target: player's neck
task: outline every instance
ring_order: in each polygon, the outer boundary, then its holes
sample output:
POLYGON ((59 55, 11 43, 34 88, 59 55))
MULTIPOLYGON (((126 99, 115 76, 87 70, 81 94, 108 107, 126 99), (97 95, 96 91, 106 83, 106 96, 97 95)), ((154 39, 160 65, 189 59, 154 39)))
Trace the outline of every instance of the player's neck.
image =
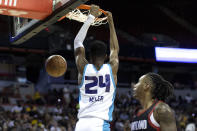
POLYGON ((104 63, 104 60, 98 59, 93 59, 95 60, 91 60, 91 63, 95 66, 98 71, 104 63))
POLYGON ((104 61, 102 62, 103 61, 99 61, 95 62, 92 63, 96 68, 98 71, 104 63, 104 61))
POLYGON ((141 105, 142 105, 143 109, 149 109, 147 108, 151 107, 151 105, 152 105, 154 101, 150 95, 145 95, 144 99, 140 101, 141 105))

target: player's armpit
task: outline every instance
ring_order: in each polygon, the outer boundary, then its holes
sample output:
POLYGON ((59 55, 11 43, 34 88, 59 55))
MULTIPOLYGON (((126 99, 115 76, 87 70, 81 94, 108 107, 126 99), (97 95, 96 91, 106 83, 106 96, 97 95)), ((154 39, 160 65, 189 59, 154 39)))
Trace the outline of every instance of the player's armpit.
POLYGON ((154 114, 155 118, 160 125, 160 127, 161 131, 177 131, 175 118, 173 112, 169 106, 167 104, 163 103, 159 103, 156 108, 155 107, 154 114))
POLYGON ((88 64, 88 62, 85 57, 85 49, 82 47, 80 47, 76 49, 74 53, 75 55, 75 59, 77 68, 80 74, 83 74, 83 71, 86 64, 88 64))

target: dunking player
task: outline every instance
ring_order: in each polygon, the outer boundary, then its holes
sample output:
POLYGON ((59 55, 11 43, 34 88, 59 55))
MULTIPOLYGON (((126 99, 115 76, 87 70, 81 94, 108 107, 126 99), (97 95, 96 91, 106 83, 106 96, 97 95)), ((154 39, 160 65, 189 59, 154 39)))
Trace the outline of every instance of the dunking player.
POLYGON ((106 56, 106 52, 107 48, 103 42, 97 41, 91 43, 90 54, 90 63, 88 63, 85 57, 85 50, 83 44, 88 29, 93 21, 97 17, 101 14, 98 6, 92 5, 90 10, 90 14, 87 20, 83 25, 77 35, 74 41, 74 48, 76 63, 79 74, 78 80, 80 84, 79 91, 80 89, 79 102, 80 107, 78 111, 78 121, 76 125, 75 131, 110 131, 109 121, 112 121, 112 112, 113 112, 116 87, 117 79, 117 74, 119 63, 118 55, 119 51, 119 47, 113 21, 112 14, 108 11, 108 21, 110 32, 110 60, 108 64, 104 64, 106 56))
POLYGON ((134 86, 133 90, 133 94, 134 98, 138 99, 140 102, 143 108, 137 115, 133 120, 131 124, 131 131, 160 131, 158 130, 165 131, 177 131, 176 126, 176 124, 173 112, 169 106, 165 103, 164 102, 173 92, 173 87, 169 82, 165 80, 159 75, 155 73, 149 73, 144 75, 139 79, 138 83, 134 86))

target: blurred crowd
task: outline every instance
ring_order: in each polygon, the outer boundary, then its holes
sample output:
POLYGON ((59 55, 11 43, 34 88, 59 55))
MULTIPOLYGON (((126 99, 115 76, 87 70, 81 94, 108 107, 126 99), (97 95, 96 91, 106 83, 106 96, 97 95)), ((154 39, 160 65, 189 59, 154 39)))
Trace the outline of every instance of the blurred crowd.
POLYGON ((76 91, 70 92, 66 89, 62 90, 63 89, 59 90, 53 89, 55 90, 51 90, 46 94, 41 94, 38 92, 35 93, 33 97, 25 101, 21 100, 18 100, 16 105, 9 104, 10 105, 12 105, 11 108, 6 107, 10 102, 9 101, 9 96, 7 99, 3 98, 5 100, 1 100, 0 113, 0 130, 7 131, 74 131, 75 126, 77 119, 78 99, 78 95, 76 91))
MULTIPOLYGON (((16 102, 18 104, 12 105, 10 109, 4 107, 9 103, 9 96, 6 102, 1 100, 0 113, 0 130, 5 131, 74 131, 75 125, 77 121, 77 109, 79 108, 78 101, 78 90, 69 90, 68 88, 60 89, 59 90, 55 89, 51 90, 46 94, 41 94, 37 91, 32 98, 25 101, 21 100, 16 102)), ((115 102, 114 114, 113 115, 114 120, 110 123, 112 131, 129 131, 130 122, 140 108, 141 108, 139 102, 132 97, 131 91, 124 94, 117 92, 115 102)), ((196 125, 197 121, 197 100, 193 98, 189 93, 184 98, 180 96, 177 99, 175 96, 169 99, 167 102, 172 108, 174 110, 177 124, 178 131, 185 131, 186 127, 190 124, 196 125)))

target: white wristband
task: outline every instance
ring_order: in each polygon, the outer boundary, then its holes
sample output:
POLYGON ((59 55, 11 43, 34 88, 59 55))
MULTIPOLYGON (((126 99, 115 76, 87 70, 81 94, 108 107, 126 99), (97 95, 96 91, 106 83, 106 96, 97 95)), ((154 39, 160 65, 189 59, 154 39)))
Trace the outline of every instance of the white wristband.
POLYGON ((86 36, 88 30, 90 26, 94 21, 95 17, 94 16, 90 14, 87 19, 84 23, 80 30, 75 38, 74 43, 74 50, 76 50, 76 48, 80 47, 84 47, 83 44, 82 44, 86 36))
POLYGON ((86 22, 90 22, 91 25, 94 21, 95 17, 96 16, 94 16, 90 14, 89 14, 87 19, 86 22))
POLYGON ((80 47, 83 47, 84 49, 83 43, 79 41, 74 41, 74 50, 75 50, 80 47))

